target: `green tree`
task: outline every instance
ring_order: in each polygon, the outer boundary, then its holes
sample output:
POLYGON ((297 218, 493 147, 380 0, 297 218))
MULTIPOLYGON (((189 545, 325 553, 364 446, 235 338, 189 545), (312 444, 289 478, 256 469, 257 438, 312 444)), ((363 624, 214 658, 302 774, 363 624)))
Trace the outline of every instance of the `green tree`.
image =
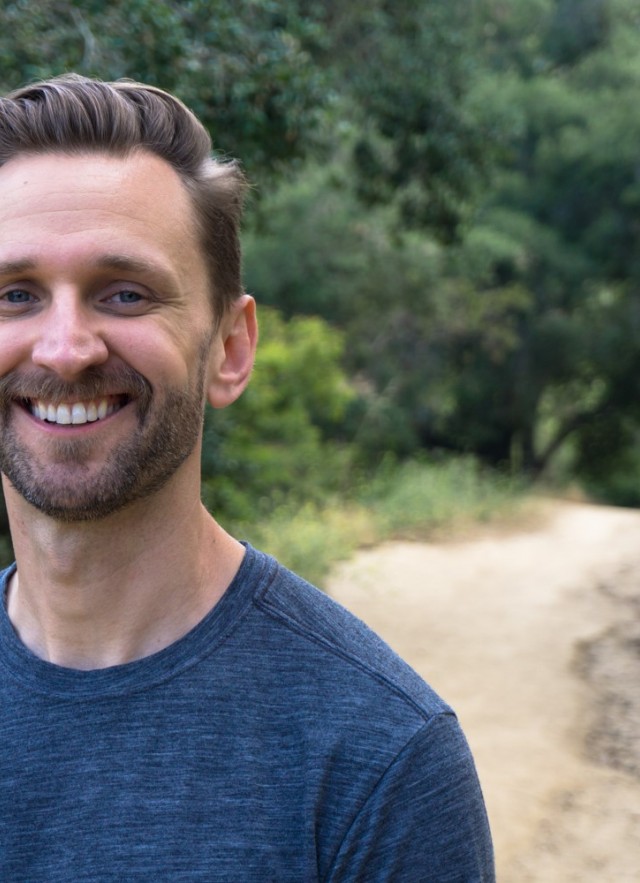
POLYGON ((343 99, 340 108, 352 125, 351 155, 356 191, 367 206, 392 203, 397 207, 399 226, 425 228, 444 241, 454 239, 477 194, 479 182, 491 162, 493 135, 467 99, 479 64, 475 5, 463 0, 394 0, 359 0, 348 4, 333 2, 325 3, 328 66, 334 77, 335 93, 343 99))
MULTIPOLYGON (((430 237, 438 231, 427 219, 410 234, 398 226, 391 187, 388 206, 360 213, 354 196, 360 185, 332 167, 323 176, 311 168, 270 202, 271 226, 249 243, 247 273, 269 300, 291 312, 312 310, 338 322, 347 330, 346 364, 358 375, 361 394, 357 426, 365 427, 372 444, 406 452, 419 445, 477 452, 492 464, 509 462, 534 474, 546 468, 568 439, 579 448, 595 421, 633 418, 637 396, 639 263, 635 246, 639 219, 637 166, 640 120, 635 108, 640 72, 638 12, 629 0, 578 4, 563 0, 486 2, 471 23, 484 42, 482 65, 474 54, 475 79, 465 81, 464 105, 479 121, 479 130, 503 135, 490 184, 453 244, 438 247, 430 237)), ((379 97, 372 69, 394 42, 379 52, 374 36, 384 32, 375 16, 369 30, 356 11, 334 12, 333 31, 369 46, 371 55, 363 67, 356 53, 353 78, 369 64, 372 109, 379 97)), ((405 68, 417 71, 416 41, 406 40, 405 68)), ((418 166, 406 165, 411 188, 424 186, 418 166)), ((395 155, 389 141, 383 153, 390 163, 395 155)), ((458 10, 453 9, 449 22, 454 34, 458 10)), ((371 126, 375 129, 381 117, 375 111, 371 126)), ((373 8, 385 15, 384 3, 373 8)), ((422 82, 410 95, 427 88, 422 82)), ((366 77, 357 86, 366 92, 366 77)))
POLYGON ((148 82, 176 93, 198 114, 211 131, 215 147, 223 153, 240 158, 253 176, 264 177, 306 153, 313 139, 325 93, 323 75, 309 55, 323 35, 315 19, 300 13, 296 2, 264 0, 120 0, 107 3, 85 0, 19 0, 2 4, 0 11, 0 87, 5 91, 37 78, 44 78, 70 70, 107 79, 127 77, 148 82))
MULTIPOLYGON (((470 446, 495 463, 512 458, 533 473, 543 470, 568 438, 579 441, 598 421, 631 418, 636 409, 640 355, 638 329, 639 267, 635 243, 640 217, 637 159, 640 119, 634 108, 640 79, 640 33, 628 3, 579 3, 562 2, 537 4, 542 16, 534 38, 528 28, 518 37, 512 32, 504 55, 498 38, 508 27, 505 14, 491 33, 490 70, 476 85, 476 101, 489 107, 502 131, 508 131, 503 163, 462 247, 452 252, 454 274, 471 280, 478 297, 519 288, 524 295, 519 310, 509 317, 512 339, 498 357, 486 348, 487 331, 477 330, 458 352, 460 369, 455 379, 455 407, 446 428, 448 436, 467 439, 470 446)), ((501 5, 521 23, 525 5, 515 2, 501 5)))
POLYGON ((285 322, 277 311, 264 308, 261 312, 261 339, 255 371, 247 391, 233 406, 222 411, 208 410, 206 416, 203 461, 203 499, 212 510, 235 520, 251 520, 265 514, 282 502, 321 501, 324 496, 343 487, 348 461, 340 447, 328 440, 342 422, 354 393, 340 365, 343 343, 342 335, 317 317, 297 317, 285 322))

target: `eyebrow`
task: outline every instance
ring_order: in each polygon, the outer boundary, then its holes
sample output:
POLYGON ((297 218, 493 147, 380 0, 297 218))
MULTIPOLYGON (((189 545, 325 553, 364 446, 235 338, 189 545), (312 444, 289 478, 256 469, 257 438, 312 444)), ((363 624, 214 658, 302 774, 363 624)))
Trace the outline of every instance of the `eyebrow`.
POLYGON ((31 259, 21 259, 19 260, 9 260, 0 262, 0 275, 10 275, 19 274, 28 270, 32 270, 36 268, 36 262, 31 259))
POLYGON ((157 265, 140 258, 124 254, 108 254, 102 256, 94 262, 98 268, 113 269, 121 270, 125 272, 144 273, 153 272, 157 273, 160 269, 157 265))
MULTIPOLYGON (((161 272, 161 268, 155 264, 140 258, 124 254, 106 254, 94 261, 92 265, 98 268, 120 270, 124 272, 142 273, 161 272)), ((14 275, 37 269, 38 265, 36 260, 28 258, 14 260, 0 261, 0 275, 14 275)))

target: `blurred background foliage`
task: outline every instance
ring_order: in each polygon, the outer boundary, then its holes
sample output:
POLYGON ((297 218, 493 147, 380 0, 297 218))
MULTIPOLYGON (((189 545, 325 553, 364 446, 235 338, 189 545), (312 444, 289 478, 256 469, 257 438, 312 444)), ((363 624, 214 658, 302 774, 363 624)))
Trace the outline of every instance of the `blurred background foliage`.
POLYGON ((70 70, 107 79, 131 76, 174 91, 206 122, 219 155, 240 157, 254 183, 245 236, 245 284, 262 305, 262 345, 253 383, 245 397, 228 411, 207 413, 203 469, 205 502, 222 517, 242 525, 305 507, 310 520, 320 518, 334 496, 361 501, 374 486, 380 500, 403 480, 417 484, 408 462, 437 465, 459 456, 461 475, 498 471, 519 481, 578 482, 598 499, 628 505, 640 505, 640 110, 640 7, 635 0, 329 0, 114 0, 108 4, 86 0, 18 0, 0 9, 0 84, 5 91, 30 80, 70 70))

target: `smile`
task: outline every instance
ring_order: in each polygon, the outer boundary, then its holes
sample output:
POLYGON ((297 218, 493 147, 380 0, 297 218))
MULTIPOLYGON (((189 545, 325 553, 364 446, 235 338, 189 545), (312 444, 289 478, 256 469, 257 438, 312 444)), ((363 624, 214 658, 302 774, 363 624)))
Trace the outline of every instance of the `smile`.
POLYGON ((61 425, 81 425, 102 420, 119 410, 126 404, 127 400, 126 396, 107 396, 95 400, 74 402, 52 403, 41 400, 26 400, 25 405, 32 415, 43 422, 53 423, 61 425))

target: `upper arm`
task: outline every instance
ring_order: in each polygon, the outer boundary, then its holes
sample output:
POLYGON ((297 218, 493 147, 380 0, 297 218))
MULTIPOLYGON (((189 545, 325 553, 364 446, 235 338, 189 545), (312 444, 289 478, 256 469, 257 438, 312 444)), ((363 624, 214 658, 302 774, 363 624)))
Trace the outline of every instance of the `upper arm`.
POLYGON ((386 771, 358 813, 340 847, 325 883, 455 883, 490 883, 495 879, 492 848, 486 812, 474 764, 467 743, 455 717, 444 713, 426 722, 386 771))

